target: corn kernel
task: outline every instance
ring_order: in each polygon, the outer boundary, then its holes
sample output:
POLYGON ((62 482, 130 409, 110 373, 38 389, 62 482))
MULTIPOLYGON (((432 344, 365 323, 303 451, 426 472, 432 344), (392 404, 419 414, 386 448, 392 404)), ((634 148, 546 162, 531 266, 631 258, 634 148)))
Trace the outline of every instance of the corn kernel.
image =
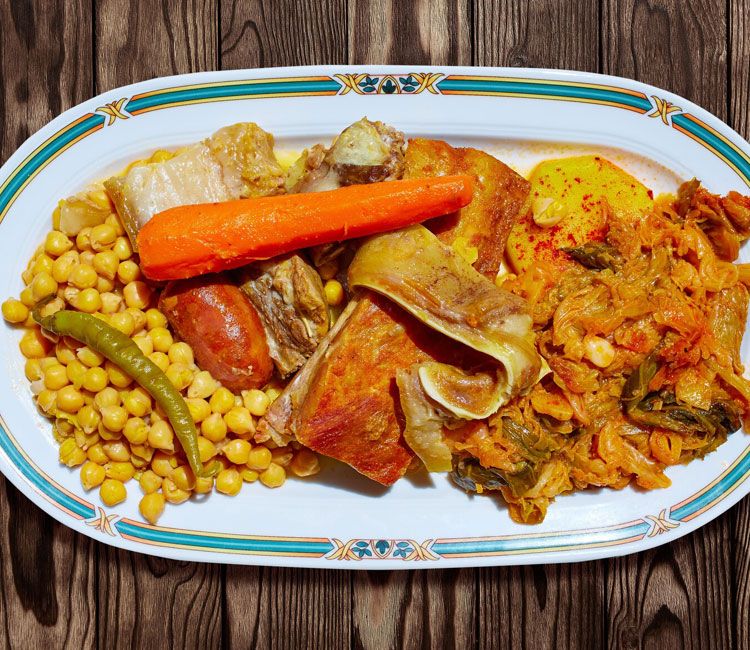
POLYGON ((615 350, 611 343, 607 340, 597 336, 588 335, 584 337, 584 356, 588 359, 595 365, 602 368, 608 367, 613 362, 615 355, 615 350))
POLYGON ((248 462, 251 449, 252 449, 251 444, 245 440, 235 439, 227 443, 223 448, 223 452, 228 460, 237 465, 244 465, 248 462))
POLYGON ((266 487, 273 488, 281 487, 286 479, 286 473, 283 467, 275 463, 271 463, 266 470, 260 473, 259 479, 266 487))
POLYGON ((25 321, 29 315, 29 309, 21 301, 13 299, 8 299, 2 303, 2 313, 3 317, 7 322, 14 323, 20 323, 25 321))
POLYGON ((127 496, 127 491, 124 485, 121 481, 114 479, 108 478, 103 481, 100 487, 100 498, 104 504, 111 507, 124 501, 127 496))
POLYGON ((146 494, 152 494, 161 488, 162 482, 162 477, 158 475, 151 470, 143 472, 139 480, 139 484, 145 495, 146 494))
POLYGON ((155 525, 165 509, 165 496, 157 492, 153 492, 145 495, 141 500, 139 504, 139 510, 141 514, 150 524, 155 525))
POLYGON ((103 482, 106 477, 105 473, 105 469, 101 466, 89 460, 84 463, 81 467, 80 474, 80 478, 83 488, 87 491, 99 486, 103 482))

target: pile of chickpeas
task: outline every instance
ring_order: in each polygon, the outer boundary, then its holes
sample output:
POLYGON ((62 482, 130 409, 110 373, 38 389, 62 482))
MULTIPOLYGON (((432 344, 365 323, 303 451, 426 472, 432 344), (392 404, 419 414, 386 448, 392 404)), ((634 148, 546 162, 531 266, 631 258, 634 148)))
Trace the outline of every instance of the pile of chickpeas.
MULTIPOLYGON (((111 507, 126 500, 128 483, 136 480, 143 494, 138 508, 145 519, 154 525, 168 503, 181 504, 194 495, 214 491, 233 496, 239 493, 244 483, 259 482, 270 488, 281 487, 289 472, 301 478, 319 472, 317 455, 295 443, 277 448, 272 442, 254 443, 256 420, 263 415, 280 392, 278 385, 234 394, 196 366, 191 346, 174 338, 164 314, 157 309, 158 290, 143 279, 135 254, 104 189, 93 188, 87 199, 110 213, 101 224, 83 228, 69 236, 59 230, 60 207, 53 216, 53 226, 22 274, 25 285, 18 299, 7 299, 2 305, 3 319, 25 330, 19 345, 26 360, 25 369, 39 411, 53 421, 53 434, 59 445, 59 460, 70 468, 79 467, 81 485, 87 490, 98 489, 102 503, 111 507), (50 336, 35 323, 29 311, 40 300, 55 296, 42 310, 43 315, 65 308, 92 314, 130 337, 182 393, 199 431, 198 445, 202 462, 218 461, 222 469, 212 478, 195 477, 168 420, 150 395, 117 366, 73 338, 50 336)), ((332 303, 342 301, 337 286, 326 286, 332 303)))

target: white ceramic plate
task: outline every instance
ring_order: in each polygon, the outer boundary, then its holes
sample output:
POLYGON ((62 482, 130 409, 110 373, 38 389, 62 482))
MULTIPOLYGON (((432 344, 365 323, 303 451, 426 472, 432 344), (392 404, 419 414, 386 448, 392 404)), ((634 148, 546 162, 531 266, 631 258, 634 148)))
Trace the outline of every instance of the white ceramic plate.
MULTIPOLYGON (((679 181, 697 175, 712 192, 750 191, 750 146, 721 121, 679 96, 629 80, 577 72, 514 69, 397 67, 268 69, 210 73, 156 79, 108 92, 67 111, 29 139, 0 169, 0 296, 19 295, 24 266, 50 226, 50 215, 58 200, 158 147, 173 147, 201 139, 225 124, 254 120, 276 136, 278 148, 294 149, 326 140, 363 115, 392 124, 410 136, 429 136, 485 148, 524 172, 540 158, 585 150, 600 152, 632 171, 655 191, 674 190, 679 181)), ((750 441, 741 431, 704 460, 668 470, 674 485, 658 492, 597 490, 558 498, 541 526, 514 525, 498 499, 468 496, 441 477, 403 480, 386 491, 344 467, 331 462, 315 480, 291 481, 276 491, 253 483, 233 499, 219 494, 167 509, 158 526, 144 525, 136 509, 140 490, 133 484, 129 500, 114 508, 103 508, 96 493, 83 492, 76 471, 60 466, 49 422, 39 417, 33 405, 17 345, 20 333, 4 325, 0 331, 0 470, 35 503, 64 524, 95 539, 131 550, 186 560, 332 568, 397 569, 577 561, 626 554, 671 541, 712 520, 749 491, 750 441)))

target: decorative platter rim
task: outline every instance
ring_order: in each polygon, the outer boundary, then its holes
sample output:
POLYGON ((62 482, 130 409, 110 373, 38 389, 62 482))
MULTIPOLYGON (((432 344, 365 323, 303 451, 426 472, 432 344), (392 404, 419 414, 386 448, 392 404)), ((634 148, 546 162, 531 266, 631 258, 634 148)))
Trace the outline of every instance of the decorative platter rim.
MULTIPOLYGON (((408 112, 408 99, 388 100, 388 96, 419 95, 420 108, 436 106, 447 98, 494 98, 498 102, 522 100, 553 108, 561 102, 577 106, 593 118, 604 120, 602 110, 618 109, 643 116, 703 148, 731 170, 736 190, 750 187, 750 145, 723 122, 695 104, 668 91, 623 78, 582 72, 538 69, 413 66, 318 66, 195 73, 149 80, 109 91, 66 111, 28 139, 0 169, 0 239, 5 219, 22 219, 12 207, 55 160, 92 135, 148 113, 169 110, 171 116, 185 107, 254 99, 277 102, 326 97, 345 97, 375 118, 385 101, 400 101, 408 112)), ((404 569, 580 561, 622 555, 646 549, 679 538, 717 517, 750 491, 750 444, 740 449, 720 470, 697 484, 691 493, 665 507, 616 524, 550 531, 527 526, 522 532, 498 535, 460 536, 416 535, 407 530, 403 536, 368 534, 344 537, 334 530, 330 536, 253 535, 148 525, 112 509, 103 509, 94 496, 67 487, 38 465, 20 442, 24 437, 6 422, 6 412, 18 419, 16 402, 24 390, 9 392, 0 388, 0 471, 33 502, 62 523, 97 540, 128 549, 182 560, 327 568, 404 569)), ((18 353, 6 347, 8 358, 18 353)))

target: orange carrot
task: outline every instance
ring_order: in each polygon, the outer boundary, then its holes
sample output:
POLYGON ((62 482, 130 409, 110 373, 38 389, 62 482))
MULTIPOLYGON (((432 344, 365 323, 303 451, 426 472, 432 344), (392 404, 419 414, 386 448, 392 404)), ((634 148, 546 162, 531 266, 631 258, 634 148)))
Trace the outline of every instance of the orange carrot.
POLYGON ((173 280, 240 267, 253 261, 269 258, 301 248, 359 237, 400 228, 455 211, 471 202, 474 180, 469 175, 450 176, 393 181, 351 186, 323 192, 246 199, 219 203, 181 206, 158 213, 140 230, 137 240, 142 270, 147 277, 156 280, 173 280))

